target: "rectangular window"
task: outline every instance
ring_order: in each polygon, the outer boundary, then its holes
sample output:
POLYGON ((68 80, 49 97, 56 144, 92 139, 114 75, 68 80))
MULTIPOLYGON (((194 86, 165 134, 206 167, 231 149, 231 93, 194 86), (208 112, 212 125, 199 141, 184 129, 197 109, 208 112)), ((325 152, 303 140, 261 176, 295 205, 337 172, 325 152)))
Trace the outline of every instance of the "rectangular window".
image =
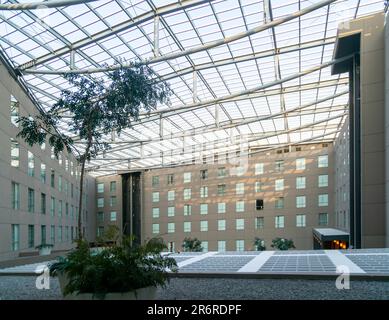
POLYGON ((117 221, 117 212, 115 211, 111 211, 110 214, 110 221, 112 222, 117 221))
POLYGON ((200 204, 200 214, 204 215, 207 214, 208 214, 208 204, 200 204))
POLYGON ((236 251, 244 251, 244 247, 245 243, 244 240, 236 240, 236 251))
POLYGON ((156 203, 154 202, 159 202, 159 192, 153 192, 152 195, 152 202, 156 203))
POLYGON ((73 199, 74 195, 74 186, 72 182, 71 184, 71 196, 73 199))
POLYGON ((243 195, 244 193, 244 183, 237 183, 236 186, 236 195, 243 195))
POLYGON ((41 194, 41 214, 46 214, 46 194, 42 193, 41 194))
POLYGON ((62 242, 63 241, 62 226, 58 226, 58 242, 62 242))
POLYGON ((262 199, 257 199, 256 202, 256 210, 263 210, 264 208, 264 200, 262 199))
POLYGON ((244 230, 244 219, 236 219, 236 230, 244 230))
POLYGON ((200 170, 200 179, 204 180, 208 178, 208 170, 206 169, 204 170, 200 170))
POLYGON ((225 231, 226 229, 226 220, 222 219, 224 220, 218 220, 218 231, 225 231))
POLYGON ((262 192, 262 187, 261 182, 257 181, 255 183, 255 192, 258 193, 258 192, 262 192))
POLYGON ((278 197, 277 199, 276 197, 275 204, 275 208, 278 209, 283 209, 284 207, 284 197, 278 197))
POLYGON ((190 183, 191 181, 191 172, 185 172, 184 175, 184 183, 190 183))
MULTIPOLYGON (((99 237, 103 236, 104 232, 104 227, 100 226, 97 228, 97 237, 99 237)), ((71 229, 72 237, 73 239, 73 226, 71 229)))
POLYGON ((244 166, 240 166, 236 167, 236 174, 237 176, 241 176, 245 174, 246 170, 244 166))
POLYGON ((55 172, 52 168, 51 170, 50 179, 50 184, 52 188, 55 188, 55 172))
POLYGON ((19 123, 17 122, 19 118, 19 103, 13 95, 11 95, 10 107, 11 115, 11 122, 14 126, 19 127, 19 123))
POLYGON ((166 232, 170 233, 174 233, 175 231, 175 223, 168 223, 168 231, 166 232))
POLYGON ((206 186, 204 186, 200 188, 200 196, 201 198, 205 198, 208 197, 208 187, 206 186))
POLYGON ((19 144, 16 140, 11 138, 11 166, 14 167, 19 167, 19 152, 20 154, 19 144))
POLYGON ((318 167, 320 168, 324 168, 328 167, 328 155, 320 155, 322 156, 318 156, 318 167))
POLYGON ((276 160, 275 163, 275 170, 276 172, 280 172, 284 170, 284 160, 276 160))
POLYGON ((208 221, 200 221, 200 230, 201 232, 205 232, 208 231, 208 221))
POLYGON ((319 220, 318 224, 321 226, 327 226, 328 224, 328 214, 326 213, 319 213, 319 220))
POLYGON ((221 252, 225 252, 226 250, 226 241, 222 240, 218 241, 218 251, 221 252))
POLYGON ((59 200, 58 207, 58 216, 61 217, 62 217, 63 213, 63 201, 61 200, 59 200))
POLYGON ((296 199, 296 208, 305 208, 306 206, 306 196, 297 196, 296 199))
POLYGON ((202 252, 208 252, 208 241, 203 241, 201 242, 202 252))
POLYGON ((218 186, 218 196, 224 196, 226 191, 226 186, 225 184, 221 184, 219 185, 218 186))
POLYGON ((100 208, 104 207, 104 199, 102 196, 101 198, 97 198, 97 207, 100 208))
POLYGON ((306 225, 306 215, 304 214, 297 214, 296 217, 296 227, 305 227, 306 225))
POLYGON ((42 183, 46 183, 46 165, 42 163, 41 164, 41 169, 40 173, 41 181, 42 183))
POLYGON ((34 225, 28 225, 28 248, 34 248, 35 244, 35 238, 34 229, 34 225))
POLYGON ((47 238, 46 231, 46 227, 47 226, 43 225, 41 227, 41 244, 46 244, 47 238))
POLYGON ((170 206, 169 208, 168 206, 168 217, 174 217, 175 215, 175 208, 174 206, 170 206))
POLYGON ((28 151, 28 176, 33 177, 34 177, 35 166, 34 155, 32 152, 28 151))
POLYGON ((110 206, 112 207, 117 205, 117 197, 115 196, 110 196, 110 206))
POLYGON ((191 214, 192 208, 192 206, 187 204, 185 205, 184 206, 184 216, 192 215, 191 214))
POLYGON ((58 189, 61 193, 62 191, 62 176, 59 176, 58 179, 58 189))
POLYGON ((67 202, 65 205, 65 211, 67 217, 69 214, 69 205, 67 202))
POLYGON ((226 169, 225 167, 221 167, 219 168, 218 169, 218 178, 222 178, 226 177, 226 169))
POLYGON ((318 178, 318 187, 328 187, 328 175, 319 175, 318 178))
POLYGON ((191 190, 190 188, 186 188, 185 190, 184 188, 184 200, 188 200, 191 199, 191 190))
POLYGON ((275 228, 284 228, 284 216, 276 216, 275 219, 275 228))
POLYGON ((174 190, 170 190, 169 192, 168 190, 168 201, 174 201, 175 199, 175 192, 174 190))
POLYGON ((116 181, 111 181, 110 184, 110 192, 116 192, 116 181))
POLYGON ((241 201, 237 201, 236 204, 236 212, 244 212, 244 201, 240 200, 241 201))
POLYGON ((169 185, 173 185, 174 183, 174 174, 168 174, 167 177, 167 184, 169 185))
POLYGON ((55 226, 53 225, 51 225, 50 230, 50 244, 55 244, 55 226))
POLYGON ((50 214, 53 218, 55 215, 55 198, 53 197, 51 197, 50 202, 50 214))
POLYGON ((264 217, 256 217, 255 220, 255 228, 258 229, 263 229, 264 227, 264 217))
POLYGON ((101 211, 97 213, 97 219, 99 223, 103 223, 104 221, 104 212, 101 212, 101 211))
POLYGON ((191 222, 184 222, 184 232, 191 232, 191 222))
POLYGON ((318 206, 320 207, 324 206, 328 206, 328 194, 320 194, 318 197, 318 206))
POLYGON ((159 234, 160 232, 159 224, 152 224, 152 233, 155 234, 159 234))
POLYGON ((21 209, 20 208, 20 187, 19 183, 12 182, 12 209, 17 210, 21 209))
POLYGON ((264 164, 262 163, 258 163, 256 164, 255 165, 255 175, 259 175, 264 173, 264 164))
POLYGON ((69 240, 69 226, 65 226, 65 241, 68 242, 69 240))
POLYGON ((222 214, 226 212, 226 203, 219 203, 217 204, 218 212, 218 213, 222 214))
POLYGON ((152 217, 155 218, 159 218, 160 216, 160 209, 158 208, 152 208, 152 217))
POLYGON ((283 191, 284 189, 284 179, 276 179, 275 182, 275 191, 283 191))
POLYGON ((20 228, 18 224, 12 224, 12 251, 18 251, 20 247, 20 228))
POLYGON ((159 186, 159 176, 152 176, 152 187, 156 187, 159 186))
POLYGON ((104 183, 97 183, 97 193, 103 193, 104 191, 104 183))
POLYGON ((305 170, 306 166, 305 158, 300 158, 296 159, 296 170, 305 170))
POLYGON ((305 189, 306 187, 306 177, 299 176, 301 177, 296 177, 296 189, 305 189))
POLYGON ((33 213, 35 212, 35 193, 33 189, 29 188, 28 189, 28 212, 33 213))

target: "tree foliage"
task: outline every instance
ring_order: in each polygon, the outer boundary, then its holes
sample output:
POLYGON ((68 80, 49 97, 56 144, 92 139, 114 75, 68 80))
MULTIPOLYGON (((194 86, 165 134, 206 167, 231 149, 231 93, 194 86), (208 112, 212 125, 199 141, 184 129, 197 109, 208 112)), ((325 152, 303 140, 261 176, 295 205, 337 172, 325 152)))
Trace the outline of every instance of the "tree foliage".
POLYGON ((256 251, 262 251, 266 250, 266 248, 264 240, 258 237, 255 237, 255 238, 253 243, 256 251))
POLYGON ((279 237, 272 240, 272 245, 270 246, 279 250, 285 250, 294 249, 295 247, 294 243, 292 239, 288 239, 280 238, 279 237))
POLYGON ((203 249, 201 245, 201 241, 196 238, 194 238, 186 237, 183 242, 182 246, 184 251, 187 252, 201 252, 203 249))

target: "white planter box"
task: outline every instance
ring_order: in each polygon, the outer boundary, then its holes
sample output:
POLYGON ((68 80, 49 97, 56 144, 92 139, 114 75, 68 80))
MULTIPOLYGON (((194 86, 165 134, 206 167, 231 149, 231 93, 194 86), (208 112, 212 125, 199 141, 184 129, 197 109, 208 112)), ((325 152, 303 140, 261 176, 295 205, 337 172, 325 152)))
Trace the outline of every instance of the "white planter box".
POLYGON ((44 247, 40 249, 39 250, 39 255, 49 255, 51 254, 52 248, 50 247, 44 247))

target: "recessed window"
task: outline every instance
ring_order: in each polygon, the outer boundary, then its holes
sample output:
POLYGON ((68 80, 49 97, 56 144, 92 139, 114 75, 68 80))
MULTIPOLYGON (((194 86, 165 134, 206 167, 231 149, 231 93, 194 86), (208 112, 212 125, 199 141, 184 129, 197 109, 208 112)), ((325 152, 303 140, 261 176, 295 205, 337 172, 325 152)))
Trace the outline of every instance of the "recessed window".
POLYGON ((305 208, 306 206, 306 196, 297 196, 296 199, 296 208, 305 208))
POLYGON ((28 248, 34 248, 35 238, 34 229, 34 225, 28 225, 28 248))
POLYGON ((19 127, 19 123, 17 122, 19 118, 19 103, 16 98, 12 95, 11 96, 10 108, 11 110, 11 122, 14 126, 19 127))
POLYGON ((112 222, 117 220, 117 212, 115 211, 111 211, 110 214, 110 221, 112 222))
POLYGON ((184 183, 190 183, 191 181, 191 172, 185 172, 184 175, 184 183))
POLYGON ((175 192, 174 190, 170 190, 169 192, 168 190, 168 201, 174 201, 175 199, 175 192))
POLYGON ((191 232, 191 222, 184 222, 184 232, 191 232))
POLYGON ((236 203, 236 212, 244 212, 244 201, 242 200, 238 201, 236 203))
POLYGON ((169 208, 168 206, 168 217, 174 217, 175 215, 175 208, 174 206, 170 206, 169 208))
POLYGON ((207 214, 208 214, 208 204, 200 204, 200 214, 204 215, 207 214))
POLYGON ((97 201, 97 207, 100 208, 104 207, 104 198, 100 197, 102 198, 98 198, 97 201))
POLYGON ((51 197, 50 202, 50 213, 53 218, 55 215, 55 198, 53 197, 51 197))
POLYGON ((328 224, 328 213, 319 213, 319 219, 318 224, 321 226, 327 226, 328 224))
POLYGON ((16 210, 20 209, 20 187, 19 183, 12 182, 12 209, 16 210))
POLYGON ((236 194, 239 195, 243 195, 244 193, 244 183, 237 183, 236 186, 236 194))
POLYGON ((208 221, 200 221, 200 230, 201 232, 205 232, 208 231, 208 221))
POLYGON ((208 241, 203 241, 201 242, 202 252, 208 252, 208 241))
POLYGON ((258 192, 262 192, 262 185, 260 181, 256 181, 255 184, 255 190, 256 194, 258 192))
POLYGON ((159 186, 159 176, 152 176, 152 187, 156 187, 159 186))
POLYGON ((255 175, 259 175, 264 173, 264 164, 262 163, 258 163, 256 164, 255 165, 255 175))
POLYGON ((256 217, 255 220, 255 229, 263 229, 264 227, 264 217, 256 217))
POLYGON ((218 196, 224 196, 226 191, 226 185, 224 184, 220 184, 220 186, 219 184, 217 188, 218 192, 218 196))
POLYGON ((11 138, 11 166, 14 167, 19 167, 19 152, 20 154, 19 144, 16 140, 11 138))
POLYGON ((276 172, 280 172, 284 170, 284 160, 276 160, 275 163, 275 170, 276 172))
POLYGON ((155 218, 159 218, 160 214, 160 209, 158 208, 152 208, 152 217, 155 218))
POLYGON ((297 159, 296 160, 296 170, 305 170, 306 166, 306 163, 305 158, 299 158, 297 159))
POLYGON ((284 189, 284 179, 276 179, 275 182, 275 191, 283 191, 284 189))
POLYGON ((18 224, 12 224, 11 229, 12 227, 12 251, 18 251, 20 247, 20 228, 18 224))
POLYGON ((170 185, 174 184, 174 174, 168 174, 167 177, 167 184, 170 185))
POLYGON ((306 215, 304 214, 297 214, 296 217, 296 227, 305 227, 306 225, 306 215))
POLYGON ((218 203, 217 205, 218 213, 222 214, 226 212, 226 203, 218 203))
POLYGON ((152 233, 155 234, 159 234, 160 232, 159 224, 152 224, 152 233))
POLYGON ((226 220, 222 219, 224 220, 218 220, 218 231, 225 231, 226 229, 226 220))
POLYGON ((244 219, 236 219, 236 230, 244 230, 244 219))
POLYGON ((111 196, 110 199, 110 204, 111 208, 112 206, 116 206, 117 202, 117 197, 115 196, 111 196))
POLYGON ((256 210, 263 210, 264 208, 264 200, 262 199, 257 199, 256 202, 256 210))
POLYGON ((186 188, 185 190, 184 188, 184 200, 188 200, 191 199, 191 190, 190 188, 186 188))
POLYGON ((153 192, 152 195, 152 202, 156 203, 154 202, 159 202, 159 192, 153 192))
POLYGON ((245 244, 244 240, 236 240, 236 251, 244 251, 244 248, 245 244))
POLYGON ((175 231, 175 223, 168 223, 168 231, 166 232, 170 233, 174 233, 175 231))
POLYGON ((276 216, 275 219, 275 228, 284 228, 284 216, 276 216))
POLYGON ((218 243, 218 251, 221 252, 225 252, 226 250, 226 241, 222 240, 219 240, 218 243))
POLYGON ((276 197, 275 204, 275 208, 278 209, 283 209, 284 207, 284 197, 278 197, 277 199, 276 197))
POLYGON ((46 194, 42 193, 41 194, 41 214, 46 214, 46 194))
POLYGON ((103 223, 104 221, 104 212, 101 211, 97 213, 97 219, 99 223, 103 223))
POLYGON ((187 204, 185 205, 184 206, 184 216, 192 215, 191 214, 192 210, 192 206, 187 204))
POLYGON ((322 156, 318 156, 318 167, 320 168, 324 168, 328 167, 328 155, 320 155, 322 156))
POLYGON ((200 188, 200 196, 201 198, 205 198, 208 197, 208 187, 206 186, 204 186, 200 188))
POLYGON ((34 175, 35 168, 34 155, 32 152, 28 151, 28 176, 33 177, 34 177, 35 173, 34 175))
POLYGON ((318 178, 318 186, 321 187, 328 187, 328 175, 319 175, 318 178))
POLYGON ((300 176, 301 177, 296 177, 296 189, 305 189, 306 187, 306 177, 300 176))
POLYGON ((328 206, 328 194, 320 194, 318 197, 318 206, 320 207, 324 206, 328 206))
POLYGON ((200 177, 203 181, 204 180, 208 178, 208 170, 206 169, 204 170, 200 170, 200 177))
POLYGON ((33 189, 29 188, 28 189, 28 212, 33 213, 34 213, 35 209, 35 193, 33 189))
POLYGON ((240 166, 236 167, 236 174, 237 176, 241 176, 245 174, 246 170, 244 166, 240 166))
POLYGON ((110 184, 110 192, 116 192, 116 181, 111 181, 110 184))
POLYGON ((219 167, 218 170, 218 178, 221 178, 226 177, 226 168, 224 167, 219 167))

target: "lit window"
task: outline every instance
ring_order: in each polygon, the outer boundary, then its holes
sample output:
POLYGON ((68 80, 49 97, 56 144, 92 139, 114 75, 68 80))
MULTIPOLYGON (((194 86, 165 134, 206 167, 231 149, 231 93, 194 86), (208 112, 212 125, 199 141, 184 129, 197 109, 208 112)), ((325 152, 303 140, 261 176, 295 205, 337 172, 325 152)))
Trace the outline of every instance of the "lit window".
POLYGON ((296 199, 296 208, 305 208, 306 206, 306 196, 297 196, 296 199))
POLYGON ((97 207, 100 208, 104 207, 104 198, 98 198, 97 201, 97 207))
POLYGON ((284 216, 276 216, 275 219, 275 228, 284 228, 284 216))
POLYGON ((171 217, 175 216, 175 208, 174 206, 170 206, 169 208, 168 206, 168 217, 171 217))
POLYGON ((305 189, 306 187, 306 177, 296 177, 296 189, 305 189))
POLYGON ((204 186, 200 188, 200 197, 203 198, 208 197, 208 187, 206 186, 204 186))
POLYGON ((300 158, 296 159, 296 170, 305 170, 306 167, 305 158, 300 158))
POLYGON ((236 240, 236 251, 244 251, 244 240, 236 240))
POLYGON ((318 206, 320 207, 324 206, 328 206, 328 194, 320 194, 318 197, 318 206))
POLYGON ((184 190, 184 200, 188 200, 191 199, 191 189, 189 188, 185 189, 184 190))
POLYGON ((174 190, 170 190, 169 192, 168 190, 168 201, 174 201, 175 199, 175 192, 174 190))
POLYGON ((236 230, 244 230, 244 219, 236 219, 236 230))
POLYGON ((237 183, 236 186, 236 194, 239 195, 243 195, 244 193, 244 183, 237 183))
POLYGON ((218 203, 217 205, 218 209, 218 213, 225 213, 226 211, 226 203, 218 203))
POLYGON ((154 234, 158 234, 160 233, 159 224, 152 224, 152 233, 154 234))
POLYGON ((116 211, 112 211, 111 213, 110 211, 110 221, 116 221, 117 219, 117 212, 116 211))
POLYGON ((237 201, 236 204, 236 212, 244 212, 244 201, 240 200, 241 201, 237 201))
POLYGON ((263 229, 264 227, 264 217, 256 217, 255 220, 255 228, 258 229, 263 229))
POLYGON ((184 232, 191 232, 191 222, 184 222, 184 232))
POLYGON ((184 183, 190 183, 191 181, 191 172, 185 172, 184 175, 184 183))
POLYGON ((305 227, 306 225, 306 215, 304 214, 297 214, 296 217, 296 227, 305 227))
POLYGON ((191 211, 192 206, 187 204, 185 205, 184 206, 184 215, 186 216, 191 215, 191 213, 192 209, 191 211))
POLYGON ((321 168, 328 167, 328 155, 320 155, 322 156, 318 156, 318 167, 321 168))
POLYGON ((278 197, 280 198, 276 198, 275 203, 275 208, 278 209, 283 209, 284 207, 284 197, 278 197))
POLYGON ((225 252, 226 250, 226 241, 222 240, 218 241, 218 251, 221 252, 225 252))
POLYGON ((226 220, 218 220, 218 231, 225 231, 226 229, 226 220))
POLYGON ((152 217, 155 218, 159 218, 160 214, 160 209, 158 208, 152 208, 152 217))
POLYGON ((328 187, 328 175, 319 175, 318 178, 318 186, 321 187, 328 187))
POLYGON ((284 189, 284 179, 278 179, 276 180, 275 181, 275 190, 278 191, 283 191, 284 189))
POLYGON ((319 213, 319 220, 318 224, 321 226, 327 226, 328 224, 328 214, 326 213, 319 213))
POLYGON ((168 223, 168 233, 174 233, 175 231, 175 223, 168 223))
POLYGON ((208 214, 208 204, 200 204, 200 214, 205 215, 203 214, 208 214))
POLYGON ((19 167, 19 144, 16 140, 11 138, 11 166, 14 167, 19 167))
POLYGON ((259 163, 255 164, 255 173, 256 175, 263 174, 264 172, 264 164, 262 163, 259 163))
POLYGON ((153 192, 152 195, 152 202, 159 202, 159 192, 153 192))
POLYGON ((208 231, 208 221, 200 221, 200 230, 201 232, 205 232, 208 231))

